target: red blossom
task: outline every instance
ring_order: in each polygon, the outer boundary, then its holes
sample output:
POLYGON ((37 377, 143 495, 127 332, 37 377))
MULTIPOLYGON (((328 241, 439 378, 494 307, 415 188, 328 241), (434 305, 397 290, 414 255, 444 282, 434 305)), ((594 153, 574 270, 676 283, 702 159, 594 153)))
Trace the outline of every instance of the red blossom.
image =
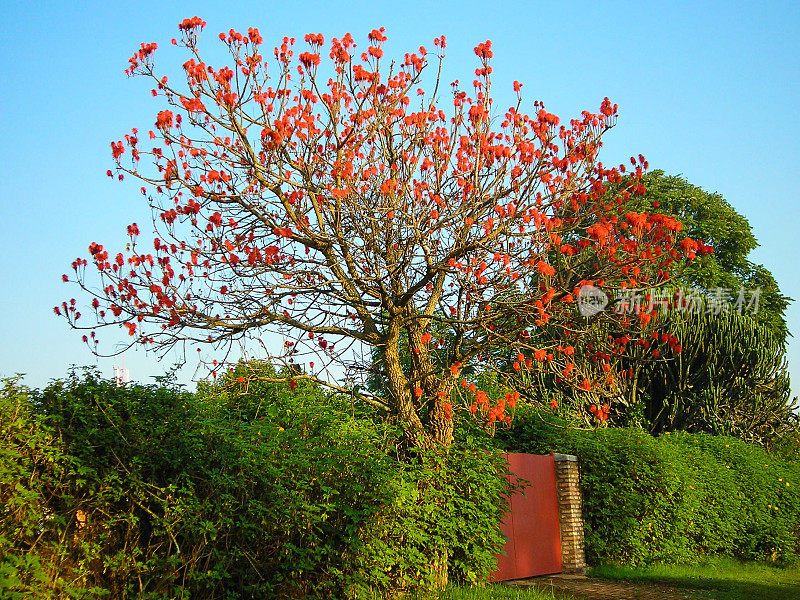
POLYGON ((255 45, 259 45, 263 43, 263 38, 260 34, 259 30, 255 28, 250 27, 248 30, 248 37, 250 42, 255 45))
POLYGON ((183 31, 189 31, 195 29, 202 29, 206 26, 206 22, 197 16, 192 17, 184 19, 178 26, 179 29, 183 31))
POLYGON ((324 37, 321 33, 313 34, 310 33, 305 35, 304 40, 311 45, 315 45, 320 46, 324 44, 324 37))
POLYGON ((369 33, 368 38, 371 42, 377 42, 377 43, 386 41, 388 38, 384 34, 385 30, 384 26, 378 29, 374 29, 369 33))
POLYGON ((491 49, 492 42, 488 40, 485 42, 477 45, 474 49, 475 54, 479 57, 483 59, 490 59, 493 57, 493 53, 491 49))
POLYGON ((169 110, 163 110, 158 113, 155 125, 158 128, 163 130, 170 129, 173 125, 173 113, 169 110))
POLYGON ((443 409, 445 417, 445 418, 449 420, 452 419, 452 407, 451 403, 444 403, 443 405, 443 409))
POLYGON ((307 68, 311 68, 313 66, 318 66, 320 63, 320 58, 319 54, 308 52, 304 52, 300 54, 299 59, 303 65, 307 68))

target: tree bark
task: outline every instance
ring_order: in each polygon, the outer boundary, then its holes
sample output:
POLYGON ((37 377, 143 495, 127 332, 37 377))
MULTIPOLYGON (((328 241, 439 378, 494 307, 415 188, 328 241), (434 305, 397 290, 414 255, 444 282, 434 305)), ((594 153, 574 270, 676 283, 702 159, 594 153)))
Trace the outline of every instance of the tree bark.
MULTIPOLYGON (((409 447, 420 449, 426 451, 443 452, 446 457, 453 440, 454 425, 452 418, 452 408, 446 409, 455 378, 437 377, 432 373, 431 363, 426 355, 416 357, 424 360, 412 360, 412 378, 408 377, 403 369, 399 348, 401 326, 393 321, 389 326, 385 344, 381 350, 383 355, 386 377, 391 398, 391 403, 404 430, 409 447), (422 389, 431 407, 425 423, 421 419, 419 411, 421 404, 420 399, 416 398, 413 391, 416 386, 422 389)), ((448 569, 449 549, 445 547, 431 548, 430 563, 430 575, 434 589, 442 591, 448 584, 448 569)), ((433 485, 441 485, 441 477, 435 477, 433 485)), ((429 460, 424 455, 420 460, 429 460)), ((421 354, 426 351, 423 347, 421 354)))
POLYGON ((433 582, 434 586, 437 590, 442 590, 446 588, 449 582, 448 571, 448 566, 449 552, 447 548, 444 548, 435 553, 435 557, 431 565, 433 582))

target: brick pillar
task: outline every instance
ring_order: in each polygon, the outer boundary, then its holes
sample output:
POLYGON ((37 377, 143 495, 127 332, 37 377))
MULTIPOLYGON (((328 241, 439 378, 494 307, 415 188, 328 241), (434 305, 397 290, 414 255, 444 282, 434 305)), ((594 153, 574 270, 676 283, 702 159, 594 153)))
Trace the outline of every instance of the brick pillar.
POLYGON ((579 462, 576 456, 560 454, 553 454, 555 465, 562 553, 563 572, 581 572, 586 567, 582 510, 582 500, 580 486, 579 462))

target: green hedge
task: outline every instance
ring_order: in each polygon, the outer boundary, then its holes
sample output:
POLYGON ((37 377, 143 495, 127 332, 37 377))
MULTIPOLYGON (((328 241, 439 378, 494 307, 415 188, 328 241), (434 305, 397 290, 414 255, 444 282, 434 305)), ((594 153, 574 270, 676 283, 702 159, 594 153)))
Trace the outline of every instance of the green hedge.
POLYGON ((613 562, 633 565, 667 561, 695 564, 710 556, 720 556, 781 562, 796 560, 800 554, 800 463, 774 458, 760 447, 734 438, 701 434, 674 433, 653 437, 637 428, 606 428, 595 431, 579 431, 563 428, 541 413, 532 413, 519 417, 512 430, 499 433, 498 442, 510 451, 540 453, 552 451, 578 455, 581 465, 587 557, 590 564, 613 562))
POLYGON ((238 384, 238 371, 223 385, 190 394, 168 385, 117 387, 90 372, 55 382, 42 391, 27 390, 7 380, 0 401, 0 596, 11 598, 245 598, 358 597, 398 590, 426 589, 433 559, 448 547, 451 579, 474 582, 494 567, 495 553, 504 541, 496 526, 506 506, 502 498, 507 489, 499 455, 474 438, 460 438, 447 458, 429 455, 397 460, 398 429, 366 413, 359 414, 350 403, 302 383, 294 390, 283 384, 238 384))

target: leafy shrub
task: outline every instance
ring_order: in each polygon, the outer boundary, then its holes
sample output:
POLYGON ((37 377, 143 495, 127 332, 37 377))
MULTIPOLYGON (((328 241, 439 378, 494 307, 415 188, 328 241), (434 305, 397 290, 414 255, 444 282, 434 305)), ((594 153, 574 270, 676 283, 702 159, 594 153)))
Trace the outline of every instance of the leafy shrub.
POLYGON ((74 372, 68 381, 56 381, 41 392, 20 389, 14 382, 7 383, 0 405, 0 419, 3 429, 0 493, 7 508, 2 515, 2 555, 7 556, 2 570, 9 575, 0 585, 8 594, 23 597, 127 597, 155 598, 167 596, 171 579, 178 577, 185 559, 179 555, 188 532, 191 536, 190 515, 195 514, 195 500, 183 490, 186 469, 191 469, 195 448, 202 448, 202 441, 188 419, 190 395, 168 387, 138 386, 118 388, 88 372, 81 378, 74 372), (18 567, 27 561, 36 563, 32 576, 18 567))
POLYGON ((76 596, 82 591, 96 592, 85 578, 86 571, 76 559, 74 545, 69 543, 75 530, 75 514, 79 503, 72 498, 74 491, 86 485, 87 469, 75 458, 66 453, 63 441, 53 429, 45 426, 32 403, 29 392, 14 379, 4 380, 0 401, 0 588, 3 596, 14 600, 32 597, 53 598, 76 596))
POLYGON ((774 458, 759 446, 729 437, 701 434, 675 433, 654 437, 636 428, 608 428, 595 431, 583 431, 561 428, 550 418, 533 412, 519 418, 513 430, 499 433, 499 440, 508 450, 538 453, 550 450, 578 455, 581 464, 587 558, 591 565, 609 561, 633 565, 669 561, 693 564, 705 557, 717 555, 748 559, 791 561, 800 555, 800 464, 774 458))
MULTIPOLYGON (((354 404, 351 397, 323 396, 319 390, 300 378, 293 392, 288 384, 263 383, 276 375, 262 364, 240 365, 221 385, 198 394, 209 410, 271 424, 284 431, 279 435, 301 432, 310 445, 291 449, 295 460, 310 460, 312 465, 319 466, 318 454, 339 447, 346 438, 353 444, 345 448, 339 463, 331 463, 329 486, 335 489, 331 517, 339 510, 350 519, 346 522, 328 521, 320 540, 291 540, 292 547, 300 552, 340 538, 344 529, 351 535, 330 546, 328 561, 338 561, 335 572, 341 584, 336 593, 351 596, 365 596, 397 590, 418 590, 432 587, 433 561, 446 555, 451 579, 457 582, 475 582, 489 574, 496 566, 496 556, 505 542, 498 526, 507 507, 506 495, 509 490, 505 461, 485 436, 461 432, 446 456, 434 451, 409 453, 408 448, 401 452, 402 436, 400 429, 382 420, 367 408, 354 404)), ((309 563, 304 579, 331 569, 309 563)), ((293 492, 303 506, 313 506, 317 500, 314 496, 302 497, 293 492)), ((284 563, 293 564, 296 559, 289 557, 284 563)), ((283 456, 290 459, 288 447, 283 456)))
POLYGON ((328 396, 305 382, 295 386, 244 380, 236 372, 223 383, 191 394, 169 385, 117 387, 89 372, 54 382, 39 393, 8 381, 0 402, 0 499, 2 503, 0 537, 0 589, 6 597, 220 598, 351 597, 425 588, 432 576, 432 560, 447 556, 453 580, 474 582, 491 571, 503 540, 497 526, 505 508, 503 495, 508 489, 499 455, 478 437, 463 436, 445 457, 432 452, 399 460, 396 450, 401 432, 343 398, 328 396))

